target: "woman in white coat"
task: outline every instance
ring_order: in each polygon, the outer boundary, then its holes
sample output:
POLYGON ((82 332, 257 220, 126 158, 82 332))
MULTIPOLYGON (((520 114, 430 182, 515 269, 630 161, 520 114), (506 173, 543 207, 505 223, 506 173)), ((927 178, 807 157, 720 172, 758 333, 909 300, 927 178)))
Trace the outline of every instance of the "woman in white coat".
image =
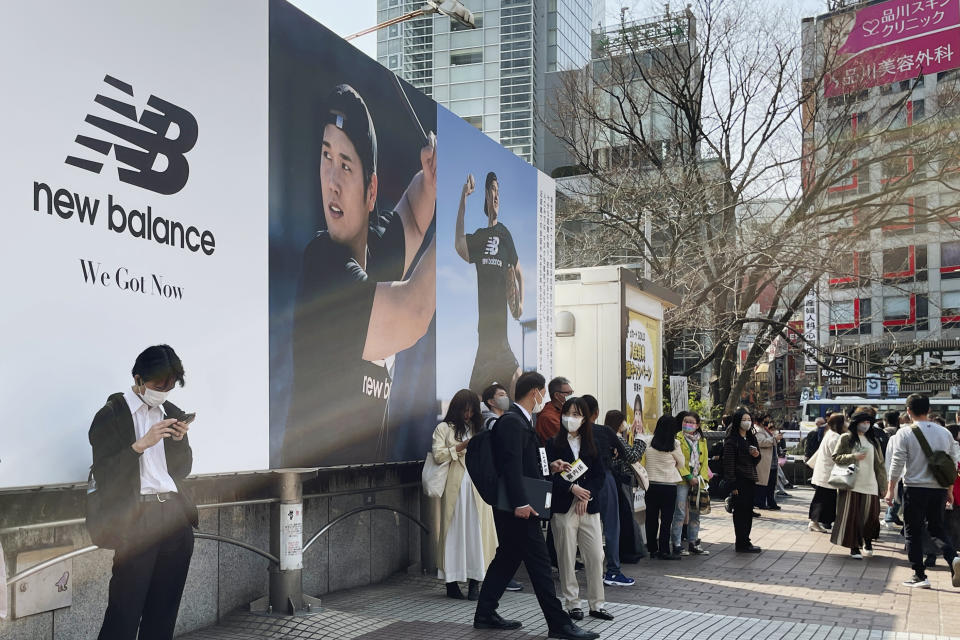
POLYGON ((449 463, 444 491, 441 497, 441 521, 437 552, 438 577, 446 583, 447 596, 456 599, 465 599, 458 582, 469 582, 467 599, 478 600, 479 586, 496 551, 497 539, 492 510, 482 499, 471 481, 466 468, 466 452, 470 438, 482 429, 480 398, 469 389, 463 389, 454 394, 443 421, 436 428, 433 435, 432 454, 437 465, 449 463))
POLYGON ((811 531, 824 532, 831 529, 836 518, 837 490, 828 483, 832 471, 835 465, 833 454, 844 430, 845 424, 845 419, 842 413, 834 413, 828 418, 819 447, 808 465, 813 462, 813 472, 811 483, 816 489, 809 508, 809 523, 807 528, 811 531))

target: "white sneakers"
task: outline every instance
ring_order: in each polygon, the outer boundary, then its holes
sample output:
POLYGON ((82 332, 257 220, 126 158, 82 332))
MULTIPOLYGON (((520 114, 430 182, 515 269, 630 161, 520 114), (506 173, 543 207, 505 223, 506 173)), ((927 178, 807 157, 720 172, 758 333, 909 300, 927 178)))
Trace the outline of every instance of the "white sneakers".
POLYGON ((871 549, 864 549, 862 552, 862 556, 865 558, 869 558, 873 557, 874 553, 875 552, 871 549))
POLYGON ((901 583, 905 586, 912 588, 925 589, 931 589, 931 584, 927 578, 914 575, 909 579, 901 583))

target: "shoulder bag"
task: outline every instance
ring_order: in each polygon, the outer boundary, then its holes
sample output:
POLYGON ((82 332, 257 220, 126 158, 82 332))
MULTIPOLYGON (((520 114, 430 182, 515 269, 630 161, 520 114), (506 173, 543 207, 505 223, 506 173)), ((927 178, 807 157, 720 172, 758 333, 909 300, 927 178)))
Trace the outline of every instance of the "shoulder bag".
POLYGON ((911 429, 919 443, 927 460, 930 471, 936 481, 941 487, 948 488, 953 486, 958 476, 957 465, 948 453, 940 450, 936 451, 932 451, 918 424, 913 424, 911 429))
POLYGON ((424 464, 421 475, 422 485, 425 495, 432 498, 438 498, 443 495, 450 464, 449 460, 441 464, 437 464, 433 456, 432 449, 426 453, 424 464))
POLYGON ((696 492, 691 491, 688 496, 689 506, 691 510, 696 510, 702 515, 708 515, 711 511, 711 505, 709 493, 710 492, 702 490, 702 483, 698 483, 696 492))
POLYGON ((851 464, 846 466, 839 465, 835 465, 832 470, 827 482, 830 486, 839 490, 852 490, 855 485, 858 468, 858 464, 851 464))

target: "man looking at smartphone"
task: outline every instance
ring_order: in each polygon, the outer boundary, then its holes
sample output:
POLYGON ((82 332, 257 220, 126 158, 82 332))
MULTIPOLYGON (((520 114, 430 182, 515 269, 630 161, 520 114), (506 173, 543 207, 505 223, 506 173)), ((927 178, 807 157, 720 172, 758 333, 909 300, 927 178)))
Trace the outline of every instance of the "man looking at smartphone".
POLYGON ((198 525, 197 507, 183 491, 181 483, 192 469, 192 453, 187 436, 191 418, 165 398, 176 384, 184 385, 184 370, 180 359, 169 345, 150 346, 137 357, 132 370, 133 386, 123 392, 112 394, 94 418, 89 433, 93 456, 92 474, 101 507, 98 513, 87 515, 92 542, 104 548, 115 549, 107 608, 99 636, 100 640, 134 640, 139 634, 139 640, 164 640, 172 638, 180 602, 192 554, 194 541, 191 528, 198 525))

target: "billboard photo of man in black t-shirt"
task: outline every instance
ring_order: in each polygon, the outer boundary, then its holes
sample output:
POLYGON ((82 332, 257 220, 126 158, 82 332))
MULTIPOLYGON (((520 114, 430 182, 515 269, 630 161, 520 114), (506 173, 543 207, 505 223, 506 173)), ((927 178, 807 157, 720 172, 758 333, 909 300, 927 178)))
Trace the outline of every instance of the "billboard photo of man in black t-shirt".
POLYGON ((319 180, 325 227, 305 247, 294 315, 293 338, 293 392, 284 435, 282 460, 285 467, 319 466, 384 461, 388 454, 383 422, 392 384, 391 369, 393 355, 414 345, 427 331, 435 311, 435 243, 430 232, 436 207, 436 137, 431 133, 420 153, 421 171, 415 174, 393 210, 377 210, 377 145, 375 128, 364 100, 351 86, 343 84, 332 90, 320 115, 323 120, 319 180), (417 262, 413 262, 429 235, 429 245, 417 262))
POLYGON ((485 182, 484 212, 489 224, 470 234, 464 234, 464 221, 467 197, 473 193, 475 186, 472 174, 468 176, 461 193, 455 232, 455 249, 463 260, 476 266, 478 294, 478 346, 469 387, 478 394, 495 382, 507 387, 512 398, 514 385, 521 372, 518 362, 508 342, 507 329, 507 309, 516 320, 522 313, 524 287, 522 274, 512 236, 504 224, 499 221, 499 182, 495 172, 488 172, 485 182))

